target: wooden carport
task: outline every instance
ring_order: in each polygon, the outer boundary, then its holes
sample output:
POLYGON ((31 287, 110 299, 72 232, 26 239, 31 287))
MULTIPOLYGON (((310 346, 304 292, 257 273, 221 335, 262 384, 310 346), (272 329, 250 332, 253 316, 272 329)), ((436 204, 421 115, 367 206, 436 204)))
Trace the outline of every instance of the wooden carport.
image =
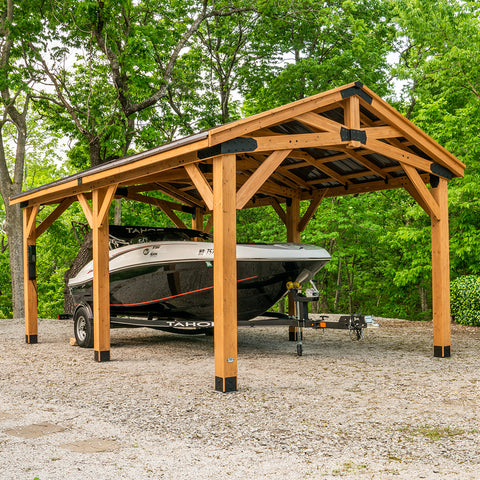
POLYGON ((448 208, 447 183, 451 178, 463 176, 465 165, 361 83, 355 82, 248 118, 229 123, 142 153, 107 163, 12 197, 10 204, 21 203, 24 218, 25 312, 26 343, 37 343, 37 297, 33 258, 37 238, 76 200, 80 203, 93 233, 94 285, 94 358, 98 361, 110 360, 110 332, 108 264, 108 212, 113 198, 124 198, 153 204, 164 210, 177 226, 186 227, 174 212, 180 210, 192 213, 193 227, 206 230, 214 227, 215 389, 224 392, 237 390, 236 254, 236 210, 271 205, 286 225, 288 241, 300 241, 300 235, 323 198, 398 188, 406 189, 431 218, 433 298, 433 334, 434 356, 450 357, 450 312, 448 208), (40 224, 36 221, 41 205, 59 205, 40 224), (171 197, 173 201, 162 201, 145 194, 152 191, 160 191, 171 197), (303 199, 310 202, 304 215, 300 216, 300 203, 303 199), (203 218, 210 215, 205 228, 203 218))

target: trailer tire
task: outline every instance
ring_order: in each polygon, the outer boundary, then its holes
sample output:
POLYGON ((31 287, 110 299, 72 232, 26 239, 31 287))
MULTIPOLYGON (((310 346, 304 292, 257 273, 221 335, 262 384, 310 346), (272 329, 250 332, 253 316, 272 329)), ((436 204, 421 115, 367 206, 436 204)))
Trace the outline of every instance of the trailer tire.
POLYGON ((82 305, 77 308, 74 314, 74 333, 76 341, 79 346, 83 348, 92 348, 94 344, 93 325, 93 319, 89 310, 87 307, 82 305))

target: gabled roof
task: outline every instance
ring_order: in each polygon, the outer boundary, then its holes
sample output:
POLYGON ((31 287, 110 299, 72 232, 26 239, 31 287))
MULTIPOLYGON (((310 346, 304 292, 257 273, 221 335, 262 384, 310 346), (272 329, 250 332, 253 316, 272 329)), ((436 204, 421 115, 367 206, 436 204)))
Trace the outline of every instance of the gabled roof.
POLYGON ((237 157, 237 208, 283 203, 290 198, 310 199, 403 187, 410 191, 420 180, 425 184, 438 177, 449 179, 464 175, 465 165, 360 82, 355 82, 243 119, 208 130, 132 156, 109 162, 12 197, 10 203, 20 203, 24 206, 57 203, 104 186, 117 185, 117 196, 141 200, 139 193, 157 190, 165 193, 188 208, 197 207, 212 211, 212 158, 218 154, 235 153, 237 157))

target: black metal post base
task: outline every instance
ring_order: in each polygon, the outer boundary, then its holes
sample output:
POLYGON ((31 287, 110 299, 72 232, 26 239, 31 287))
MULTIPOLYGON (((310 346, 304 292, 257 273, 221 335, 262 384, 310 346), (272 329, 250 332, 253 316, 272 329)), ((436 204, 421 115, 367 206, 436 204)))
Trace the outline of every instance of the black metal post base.
POLYGON ((224 378, 216 376, 215 379, 215 390, 224 393, 232 392, 237 391, 237 377, 228 377, 224 378))
POLYGON ((289 327, 289 341, 297 341, 297 331, 295 327, 289 327))
POLYGON ((110 351, 103 351, 97 352, 99 351, 94 351, 94 357, 95 361, 100 362, 110 361, 110 351))
POLYGON ((27 344, 37 344, 38 342, 38 336, 36 335, 26 335, 25 338, 27 344))
POLYGON ((444 358, 449 357, 451 356, 450 351, 450 346, 434 346, 434 357, 444 358))

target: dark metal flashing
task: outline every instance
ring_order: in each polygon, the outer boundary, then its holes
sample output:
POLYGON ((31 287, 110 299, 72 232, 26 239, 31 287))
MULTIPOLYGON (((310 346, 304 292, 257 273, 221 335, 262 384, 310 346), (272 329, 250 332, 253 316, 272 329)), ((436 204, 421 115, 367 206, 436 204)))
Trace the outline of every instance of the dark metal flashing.
POLYGON ((341 95, 343 99, 348 98, 354 95, 357 95, 370 104, 372 103, 372 97, 369 95, 362 89, 363 85, 361 82, 355 82, 355 86, 349 87, 341 91, 341 95))
POLYGON ((448 179, 450 181, 453 177, 453 173, 449 170, 441 165, 437 163, 432 163, 430 168, 432 173, 448 179))
POLYGON ((229 377, 225 378, 225 393, 230 392, 237 391, 237 377, 229 377))
POLYGON ((110 351, 101 351, 99 352, 95 350, 94 355, 94 360, 98 362, 102 362, 109 361, 110 359, 110 351))
POLYGON ((358 141, 363 144, 366 144, 367 138, 366 132, 363 130, 349 129, 342 127, 341 126, 340 134, 341 140, 344 141, 358 141))
POLYGON ((439 183, 439 177, 435 175, 431 174, 430 175, 430 184, 432 188, 434 188, 438 187, 439 183))
POLYGON ((256 140, 253 138, 235 138, 211 147, 206 148, 198 151, 198 158, 203 159, 223 154, 240 153, 253 151, 258 147, 256 140))
POLYGON ((225 393, 237 391, 237 377, 228 377, 224 378, 216 376, 215 379, 215 390, 221 392, 225 393))
POLYGON ((450 353, 450 347, 449 345, 447 346, 434 346, 434 357, 441 358, 446 358, 451 356, 450 353))

